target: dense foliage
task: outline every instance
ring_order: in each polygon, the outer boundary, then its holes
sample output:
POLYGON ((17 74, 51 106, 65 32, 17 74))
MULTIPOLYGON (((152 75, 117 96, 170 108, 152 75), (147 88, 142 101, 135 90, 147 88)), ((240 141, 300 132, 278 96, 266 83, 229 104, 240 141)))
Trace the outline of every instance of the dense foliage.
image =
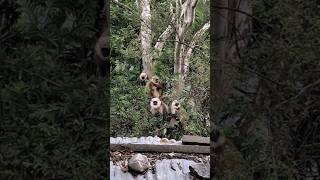
MULTIPOLYGON (((134 2, 130 2, 120 1, 125 5, 131 9, 131 11, 115 4, 111 5, 111 13, 112 25, 111 29, 112 39, 112 51, 111 58, 113 66, 111 74, 112 78, 111 83, 111 136, 147 136, 162 135, 161 130, 165 127, 167 122, 160 117, 154 117, 150 112, 150 108, 149 104, 150 100, 144 87, 139 85, 137 81, 141 70, 141 47, 139 39, 140 23, 140 14, 139 9, 134 2)), ((208 113, 209 72, 209 37, 207 33, 198 44, 197 48, 190 62, 190 73, 187 79, 187 84, 181 97, 182 105, 187 110, 189 121, 184 129, 178 128, 171 134, 165 135, 170 138, 180 139, 183 134, 190 134, 208 136, 208 128, 205 117, 208 113)), ((162 81, 169 83, 176 82, 173 73, 174 34, 166 43, 164 49, 160 56, 154 56, 156 73, 162 81)), ((170 1, 155 1, 151 1, 152 23, 152 34, 154 38, 153 44, 155 44, 157 39, 170 23, 171 18, 169 12, 170 1)), ((187 38, 190 41, 195 32, 208 20, 209 10, 208 2, 199 1, 196 13, 195 21, 189 31, 187 38)), ((167 93, 172 92, 172 88, 168 88, 167 93)), ((170 99, 167 103, 172 101, 174 99, 170 99)))
POLYGON ((51 1, 30 1, 26 0, 12 1, 8 0, 1 2, 0 48, 0 139, 0 179, 99 179, 107 174, 106 158, 107 138, 108 129, 105 116, 107 111, 106 100, 99 91, 98 80, 88 69, 87 55, 95 40, 95 19, 99 10, 97 1, 75 1, 71 2, 58 0, 51 1))
POLYGON ((253 14, 253 32, 250 37, 251 41, 249 47, 241 52, 241 63, 237 68, 240 75, 236 77, 236 84, 233 89, 234 93, 230 97, 225 109, 224 117, 220 123, 227 135, 235 145, 235 149, 227 148, 225 154, 225 166, 222 172, 224 179, 260 179, 294 179, 310 177, 319 178, 319 173, 320 111, 320 83, 319 44, 320 40, 319 1, 267 1, 253 0, 252 4, 253 14))
MULTIPOLYGON (((40 1, 18 0, 0 0, 0 142, 0 179, 97 179, 105 177, 107 170, 106 147, 108 131, 106 116, 108 109, 105 95, 109 91, 100 91, 100 79, 94 76, 88 57, 96 39, 96 22, 99 7, 97 1, 79 0, 74 1, 52 0, 40 1)), ((251 0, 253 14, 252 19, 253 27, 249 47, 240 51, 241 63, 236 67, 238 71, 234 78, 235 83, 226 105, 219 124, 232 144, 225 149, 223 167, 219 171, 223 179, 304 179, 308 176, 319 178, 320 111, 320 63, 320 41, 319 2, 315 0, 304 1, 298 0, 269 1, 251 0)), ((140 25, 137 7, 133 1, 121 1, 133 11, 112 4, 112 29, 111 136, 153 136, 164 124, 161 118, 151 116, 149 109, 149 101, 144 88, 138 85, 137 78, 141 70, 141 58, 140 43, 138 39, 140 25)), ((182 99, 189 116, 188 126, 183 130, 179 130, 169 137, 180 138, 182 134, 209 135, 205 122, 209 104, 209 61, 208 54, 209 48, 208 35, 200 41, 190 63, 190 72, 182 99)), ((167 82, 174 81, 172 64, 174 44, 168 41, 160 57, 155 57, 157 74, 167 82)), ((153 34, 156 39, 169 23, 167 0, 152 0, 153 34)), ((188 40, 208 17, 208 1, 199 1, 195 21, 188 35, 188 40)))

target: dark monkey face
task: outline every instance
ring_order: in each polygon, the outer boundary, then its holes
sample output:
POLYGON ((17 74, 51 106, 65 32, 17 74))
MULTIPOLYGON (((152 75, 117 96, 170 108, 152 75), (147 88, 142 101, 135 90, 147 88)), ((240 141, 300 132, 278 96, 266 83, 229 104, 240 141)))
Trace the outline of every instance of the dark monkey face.
POLYGON ((142 76, 141 79, 144 80, 145 80, 145 76, 142 76))
POLYGON ((179 103, 175 103, 175 106, 179 106, 179 103))
POLYGON ((156 106, 158 103, 157 101, 154 101, 153 104, 154 105, 156 106))

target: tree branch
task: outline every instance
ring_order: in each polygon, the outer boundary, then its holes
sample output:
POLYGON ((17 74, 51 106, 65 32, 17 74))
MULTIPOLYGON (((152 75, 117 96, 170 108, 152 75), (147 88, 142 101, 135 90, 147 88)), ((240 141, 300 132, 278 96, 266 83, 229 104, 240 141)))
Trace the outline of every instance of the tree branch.
MULTIPOLYGON (((210 27, 210 21, 206 23, 205 23, 203 27, 194 34, 196 35, 194 35, 190 44, 191 47, 189 47, 186 54, 184 58, 185 65, 188 65, 189 64, 189 60, 192 54, 192 52, 195 46, 196 42, 198 42, 201 37, 206 32, 210 27)), ((185 66, 185 68, 184 72, 187 73, 188 71, 188 66, 185 66)))
POLYGON ((276 105, 275 109, 279 108, 280 106, 294 100, 298 98, 304 93, 311 88, 319 84, 320 84, 320 79, 318 79, 318 80, 306 86, 300 90, 300 91, 296 96, 292 97, 291 98, 286 100, 282 102, 277 105, 276 105))
POLYGON ((143 69, 152 72, 153 65, 153 58, 151 52, 152 35, 151 26, 151 16, 150 1, 148 0, 141 0, 139 3, 139 7, 141 11, 140 17, 141 21, 141 25, 140 36, 141 43, 142 55, 143 69))
POLYGON ((233 11, 244 14, 245 15, 263 24, 267 25, 267 26, 272 28, 273 30, 273 26, 272 26, 269 24, 263 21, 249 13, 241 10, 239 9, 227 7, 212 5, 213 8, 222 9, 226 10, 233 11))
POLYGON ((131 14, 135 12, 135 11, 128 6, 115 0, 112 0, 112 2, 120 7, 121 7, 129 11, 131 14))
POLYGON ((31 75, 32 76, 38 77, 39 78, 51 84, 61 88, 64 86, 51 80, 38 74, 32 72, 10 61, 5 61, 7 60, 3 61, 14 66, 31 75))
POLYGON ((175 20, 175 15, 173 13, 172 4, 170 7, 171 17, 172 15, 171 21, 166 29, 160 36, 158 39, 157 43, 155 44, 154 48, 160 51, 161 52, 163 48, 164 44, 166 41, 170 36, 172 34, 174 29, 172 25, 171 25, 175 20))

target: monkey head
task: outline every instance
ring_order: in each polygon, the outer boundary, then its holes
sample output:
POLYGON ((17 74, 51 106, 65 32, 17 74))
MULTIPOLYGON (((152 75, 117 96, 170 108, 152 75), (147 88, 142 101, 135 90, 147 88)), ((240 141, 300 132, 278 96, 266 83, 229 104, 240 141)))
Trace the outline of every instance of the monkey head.
POLYGON ((152 109, 157 109, 161 107, 161 102, 159 98, 152 98, 150 102, 150 105, 152 109))
POLYGON ((139 76, 138 81, 140 85, 147 86, 149 82, 149 80, 151 76, 151 72, 147 70, 143 70, 139 76))
POLYGON ((172 100, 170 111, 171 109, 171 114, 176 114, 178 110, 179 111, 180 110, 180 106, 181 106, 179 101, 178 100, 174 100, 173 102, 172 100))
POLYGON ((154 98, 152 98, 150 102, 150 106, 151 106, 150 110, 152 114, 160 113, 160 114, 165 116, 166 115, 168 114, 169 110, 168 106, 158 98, 156 97, 154 98))
POLYGON ((157 76, 152 76, 151 81, 156 84, 159 84, 159 77, 157 76))
POLYGON ((147 73, 146 72, 142 72, 139 77, 141 81, 147 81, 148 77, 147 73))
POLYGON ((160 83, 159 78, 159 77, 155 75, 151 77, 150 81, 147 82, 146 87, 149 91, 149 96, 154 97, 152 98, 157 98, 161 97, 161 96, 163 85, 160 83))

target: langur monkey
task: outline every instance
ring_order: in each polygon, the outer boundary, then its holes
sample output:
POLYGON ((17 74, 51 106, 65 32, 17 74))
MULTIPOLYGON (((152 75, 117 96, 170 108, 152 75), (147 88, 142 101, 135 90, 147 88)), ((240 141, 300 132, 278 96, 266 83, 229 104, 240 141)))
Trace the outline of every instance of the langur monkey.
POLYGON ((179 112, 180 108, 181 105, 180 105, 179 101, 175 100, 173 101, 172 101, 170 109, 171 114, 175 115, 179 112))
POLYGON ((181 105, 179 101, 177 100, 173 100, 175 101, 172 101, 170 108, 170 116, 171 114, 169 125, 170 129, 171 127, 172 129, 179 120, 182 124, 187 119, 187 115, 185 111, 181 107, 181 105))
POLYGON ((147 86, 146 84, 147 88, 151 89, 151 86, 154 86, 158 88, 162 88, 162 86, 159 81, 159 77, 155 75, 151 77, 150 81, 148 81, 147 86))
POLYGON ((148 83, 147 82, 146 86, 149 91, 149 95, 154 98, 160 98, 161 94, 160 91, 163 87, 163 83, 162 85, 159 81, 159 77, 157 76, 152 76, 152 77, 148 83))
POLYGON ((157 114, 155 113, 161 113, 159 114, 164 115, 168 113, 168 109, 169 109, 167 105, 158 98, 152 98, 150 102, 150 108, 151 106, 150 110, 153 115, 157 114))
POLYGON ((146 72, 142 72, 139 77, 141 81, 147 81, 148 79, 147 73, 146 72))
POLYGON ((151 73, 149 71, 146 70, 142 71, 142 72, 139 76, 139 81, 141 85, 147 85, 147 83, 150 77, 151 73))

